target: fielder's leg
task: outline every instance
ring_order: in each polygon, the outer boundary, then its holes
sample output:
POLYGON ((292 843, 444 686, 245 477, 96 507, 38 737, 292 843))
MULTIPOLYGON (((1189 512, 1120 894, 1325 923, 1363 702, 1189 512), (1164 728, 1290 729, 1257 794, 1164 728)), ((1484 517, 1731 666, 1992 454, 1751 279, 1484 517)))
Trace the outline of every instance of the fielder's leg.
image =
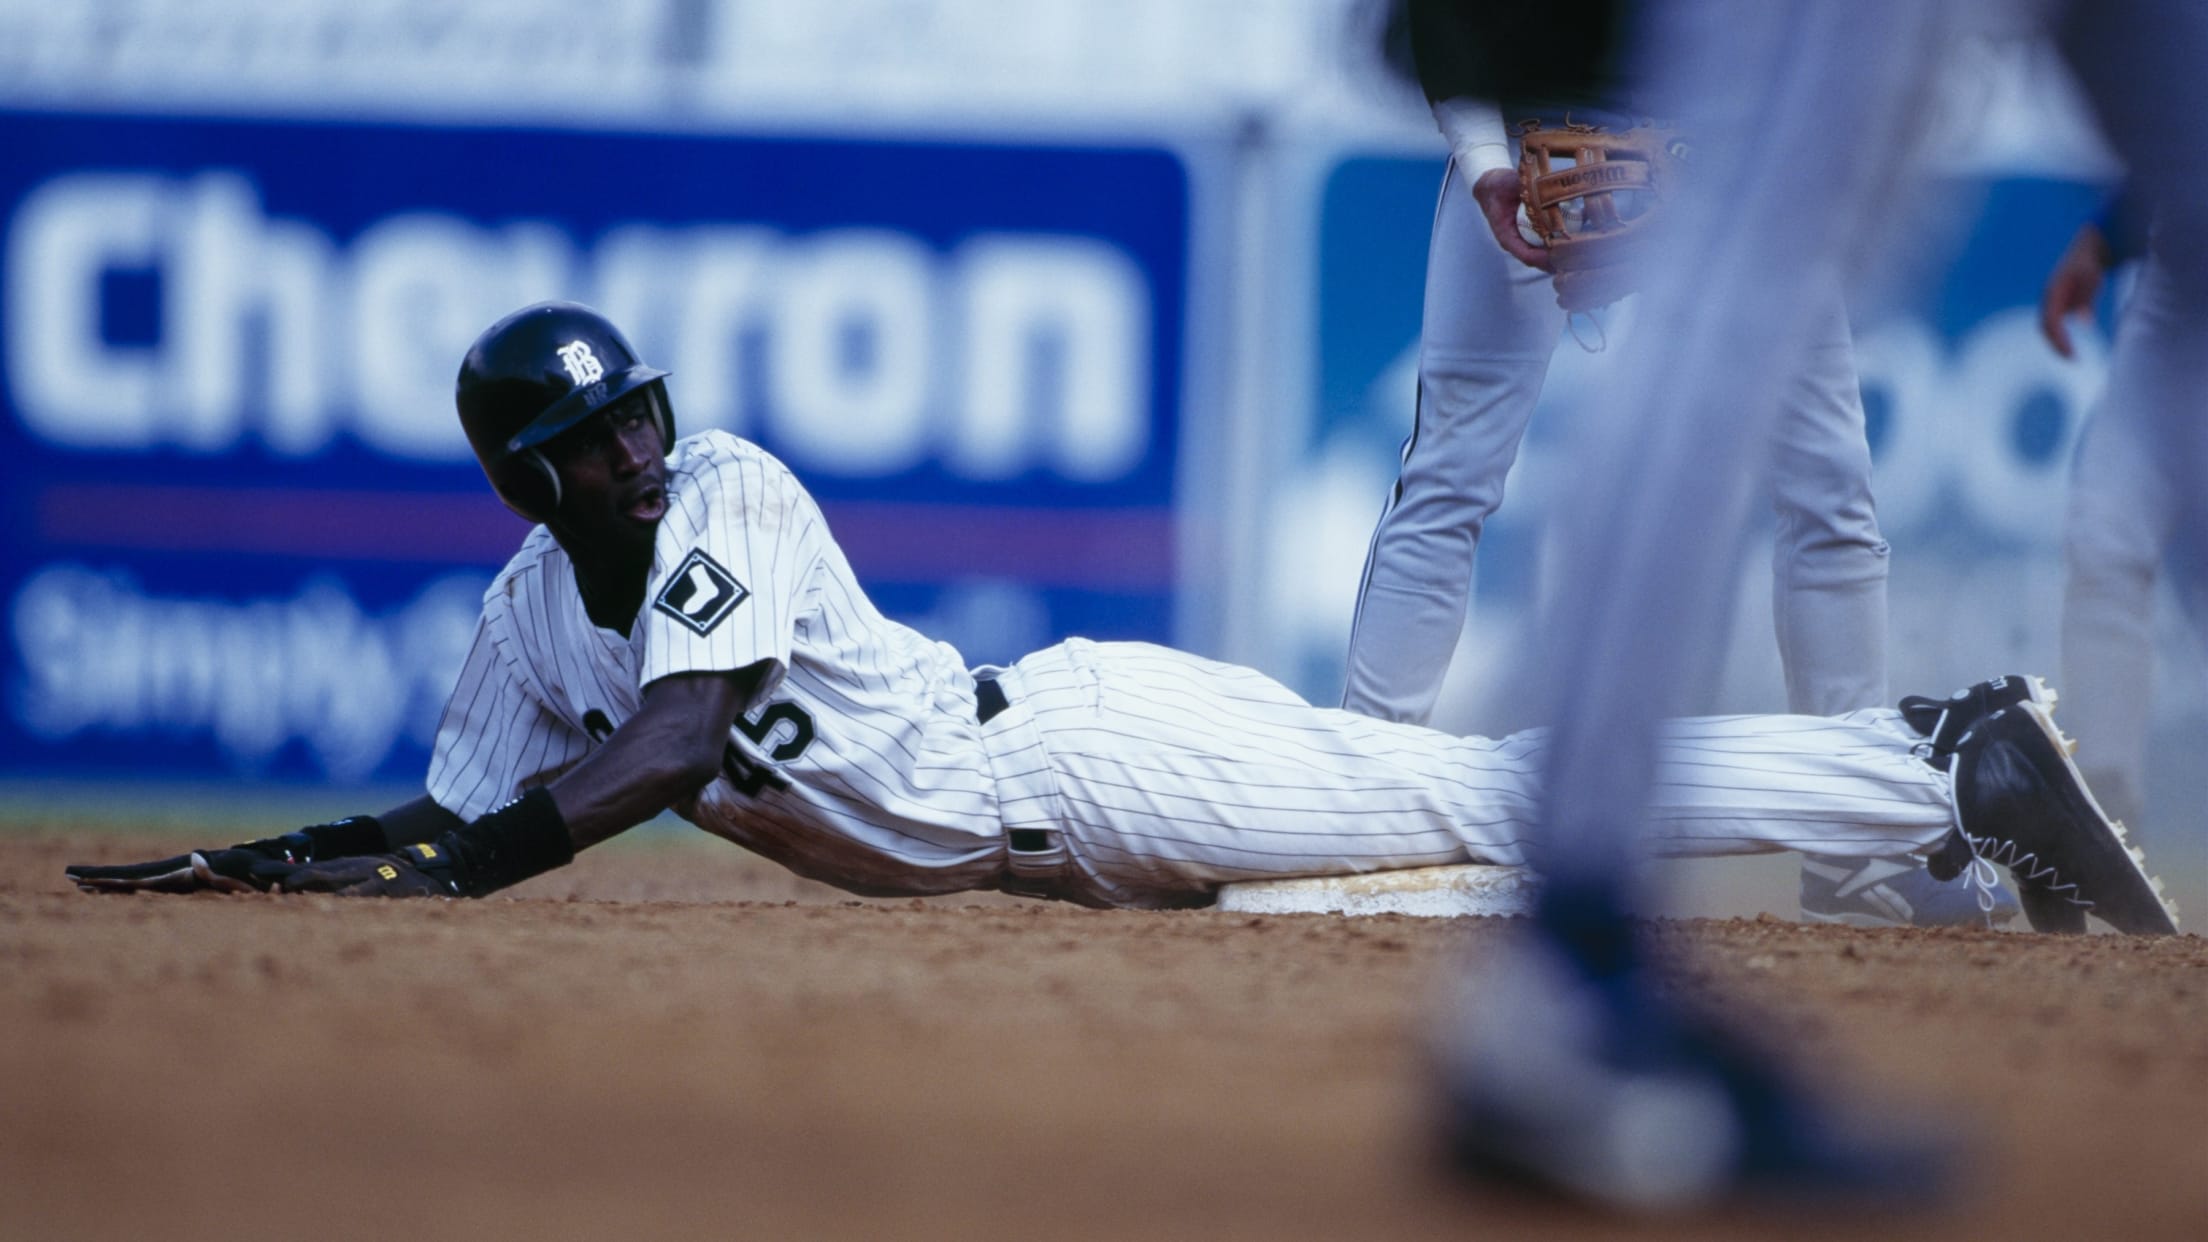
POLYGON ((2150 255, 2120 322, 2107 388, 2080 436, 2073 461, 2063 543, 2065 572, 2061 643, 2066 722, 2092 743, 2078 755, 2080 766, 2110 814, 2136 825, 2144 809, 2145 759, 2154 681, 2154 624, 2160 568, 2169 542, 2172 507, 2163 473, 2154 461, 2142 369, 2159 366, 2153 355, 2168 350, 2208 350, 2208 341, 2186 341, 2161 264, 2150 255))
POLYGON ((1445 177, 1430 242, 1420 347, 1419 382, 1414 428, 1403 449, 1400 473, 1370 544, 1350 642, 1343 708, 1382 719, 1423 723, 1430 717, 1465 621, 1476 550, 1486 519, 1503 500, 1504 481, 1540 393, 1560 324, 1545 275, 1518 263, 1497 246, 1475 199, 1452 163, 1445 177))
POLYGON ((1826 716, 1888 705, 1886 645, 1889 548, 1878 527, 1871 485, 1872 464, 1844 299, 1836 286, 1822 296, 1803 367, 1788 387, 1775 433, 1771 479, 1777 527, 1773 550, 1773 616, 1786 682, 1789 712, 1826 716))
MULTIPOLYGON (((1888 547, 1878 528, 1871 484, 1872 465, 1845 301, 1837 286, 1824 293, 1804 366, 1788 389, 1775 434, 1772 487, 1777 526, 1773 549, 1773 614, 1791 712, 1832 715, 1888 705, 1886 660, 1888 547)), ((1811 854, 1803 859, 1799 890, 1801 914, 1807 920, 1865 925, 1982 925, 2013 920, 2020 908, 2006 890, 1973 885, 1960 878, 1943 883, 1926 874, 1921 862, 1911 857, 1841 857, 1811 854)))
POLYGON ((1896 147, 1920 95, 1941 9, 1905 0, 1772 4, 1683 2, 1653 7, 1645 59, 1699 144, 1701 186, 1680 196, 1676 230, 1648 268, 1643 316, 1670 329, 1629 341, 1609 397, 1618 448, 1589 472, 1583 512, 1572 515, 1549 686, 1555 724, 1544 804, 1546 889, 1534 933, 1498 979, 1521 1016, 1507 1023, 1466 1015, 1446 1056, 1466 1167, 1636 1209, 1678 1207, 1755 1189, 1907 1198, 1925 1190, 1923 1153, 1842 1141, 1790 1083, 1669 1000, 1654 983, 1622 911, 1655 768, 1655 722, 1714 670, 1747 493, 1760 481, 1773 413, 1813 334, 1816 289, 1839 278, 1889 191, 1896 147))
POLYGON ((2052 31, 2100 118, 2102 131, 2123 157, 2132 175, 2130 186, 2152 215, 2149 270, 2161 289, 2133 312, 2151 311, 2155 328, 2174 347, 2136 350, 2124 369, 2131 417, 2137 418, 2169 503, 2172 537, 2166 561, 2182 596, 2197 600, 2208 583, 2208 422, 2198 408, 2208 381, 2208 260, 2208 168, 2199 161, 2167 158, 2164 145, 2171 117, 2198 117, 2208 99, 2199 66, 2208 62, 2208 7, 2185 0, 2069 0, 2056 6, 2052 31))

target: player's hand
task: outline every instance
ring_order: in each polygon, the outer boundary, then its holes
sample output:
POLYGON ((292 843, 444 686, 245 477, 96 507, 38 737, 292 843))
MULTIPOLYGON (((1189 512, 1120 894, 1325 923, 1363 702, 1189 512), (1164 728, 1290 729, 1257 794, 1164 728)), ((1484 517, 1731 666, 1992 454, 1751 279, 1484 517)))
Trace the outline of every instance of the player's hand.
POLYGON ((343 858, 291 867, 275 880, 274 891, 285 893, 324 893, 345 896, 416 897, 458 897, 462 891, 449 857, 433 845, 409 845, 399 853, 376 856, 343 858))
POLYGON ((220 849, 211 848, 142 863, 114 865, 70 865, 64 873, 85 892, 147 892, 180 893, 202 891, 237 892, 266 891, 275 877, 297 865, 252 849, 250 845, 220 849))
POLYGON ((1499 246, 1514 258, 1530 267, 1545 271, 1553 271, 1553 264, 1545 249, 1528 240, 1520 230, 1520 180, 1516 169, 1490 169, 1482 174, 1473 185, 1472 192, 1499 246))
POLYGON ((2048 276, 2040 301, 2040 327, 2043 335, 2057 354, 2066 359, 2076 357, 2067 320, 2073 316, 2090 316, 2114 259, 2107 239, 2093 223, 2082 226, 2048 276))
POLYGON ((84 891, 180 893, 202 891, 239 892, 265 890, 300 863, 388 849, 381 827, 374 818, 364 816, 310 826, 290 833, 226 847, 210 847, 146 862, 115 865, 69 865, 64 874, 84 891))

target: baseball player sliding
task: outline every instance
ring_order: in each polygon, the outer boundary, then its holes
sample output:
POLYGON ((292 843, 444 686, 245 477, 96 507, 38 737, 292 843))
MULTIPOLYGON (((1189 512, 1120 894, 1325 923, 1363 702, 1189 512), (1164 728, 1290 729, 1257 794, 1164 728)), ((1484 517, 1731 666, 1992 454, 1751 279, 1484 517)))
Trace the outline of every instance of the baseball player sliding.
MULTIPOLYGON (((277 838, 124 867, 72 866, 67 873, 87 889, 251 888, 395 896, 481 896, 567 862, 581 850, 667 809, 805 875, 860 894, 905 895, 993 889, 1107 907, 1202 906, 1226 881, 1527 860, 1546 734, 1467 738, 1309 705, 1261 674, 1153 645, 1069 640, 1004 667, 969 669, 955 650, 884 617, 867 598, 806 488, 761 448, 716 430, 677 441, 663 372, 644 365, 614 326, 584 306, 549 302, 525 308, 486 330, 463 361, 456 395, 462 424, 498 496, 538 525, 487 592, 477 635, 438 731, 425 799, 277 838)), ((1674 721, 1663 734, 1653 805, 1655 850, 1679 857, 1804 848, 1845 858, 1923 852, 1958 870, 1983 858, 2012 867, 2041 929, 2080 930, 2088 910, 2125 932, 2168 933, 2175 923, 2115 826, 2095 811, 2030 681, 2006 678, 1953 701, 1825 716, 1739 716, 1674 721)))

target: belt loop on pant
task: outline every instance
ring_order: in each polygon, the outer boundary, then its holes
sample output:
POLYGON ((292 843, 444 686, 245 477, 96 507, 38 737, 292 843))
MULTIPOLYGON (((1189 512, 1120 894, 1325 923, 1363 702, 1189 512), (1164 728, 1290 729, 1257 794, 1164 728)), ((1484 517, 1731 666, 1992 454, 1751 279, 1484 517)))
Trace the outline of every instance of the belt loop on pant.
POLYGON ((1066 893, 1065 882, 1072 870, 1072 856, 1061 834, 1055 830, 1036 827, 1008 828, 1006 839, 1005 871, 998 881, 999 890, 1012 894, 1064 900, 1079 900, 1066 893))
POLYGON ((1056 780, 1049 762, 1038 762, 1046 751, 1024 694, 1020 670, 985 666, 973 670, 976 720, 984 726, 980 745, 996 785, 1004 834, 1003 868, 994 886, 1007 893, 1094 905, 1107 904, 1084 883, 1064 826, 1056 780))
POLYGON ((975 685, 976 711, 977 723, 986 724, 1009 706, 1008 696, 995 677, 977 677, 975 685))

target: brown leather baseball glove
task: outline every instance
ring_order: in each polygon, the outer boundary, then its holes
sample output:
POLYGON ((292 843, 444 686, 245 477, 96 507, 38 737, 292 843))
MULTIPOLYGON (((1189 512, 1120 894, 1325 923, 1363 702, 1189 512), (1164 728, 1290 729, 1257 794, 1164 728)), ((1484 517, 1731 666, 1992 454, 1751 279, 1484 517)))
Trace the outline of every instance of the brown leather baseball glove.
POLYGON ((1650 123, 1619 131, 1571 123, 1552 130, 1530 119, 1518 127, 1521 149, 1519 169, 1520 194, 1532 227, 1541 237, 1553 262, 1553 283, 1559 305, 1567 312, 1593 310, 1632 293, 1633 266, 1661 225, 1663 201, 1675 191, 1686 168, 1686 145, 1675 129, 1650 123))

